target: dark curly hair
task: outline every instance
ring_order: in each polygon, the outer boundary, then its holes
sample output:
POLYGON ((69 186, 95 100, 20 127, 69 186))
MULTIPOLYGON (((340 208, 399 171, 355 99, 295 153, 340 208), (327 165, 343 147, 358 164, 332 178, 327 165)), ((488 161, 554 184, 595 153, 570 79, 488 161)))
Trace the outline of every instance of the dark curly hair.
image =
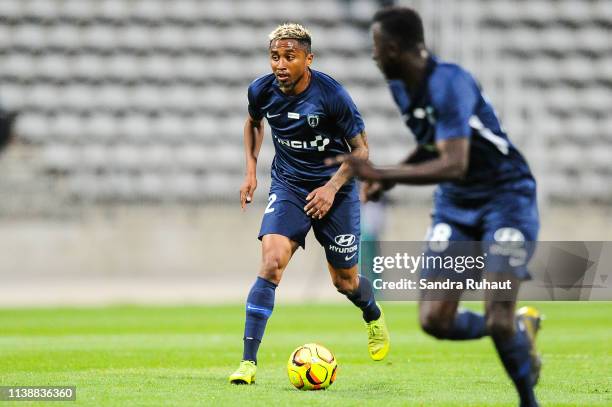
POLYGON ((421 43, 425 43, 423 24, 421 18, 417 12, 411 8, 394 6, 380 9, 373 17, 372 23, 380 23, 383 33, 390 37, 398 43, 402 49, 410 49, 421 43))

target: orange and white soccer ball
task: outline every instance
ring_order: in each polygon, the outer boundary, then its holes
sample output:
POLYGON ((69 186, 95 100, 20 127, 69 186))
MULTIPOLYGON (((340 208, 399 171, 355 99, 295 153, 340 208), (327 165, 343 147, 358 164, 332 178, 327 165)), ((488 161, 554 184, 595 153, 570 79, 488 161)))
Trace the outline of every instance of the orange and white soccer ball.
POLYGON ((335 381, 338 367, 337 360, 331 351, 325 347, 321 345, 313 343, 310 343, 297 347, 291 354, 287 365, 289 378, 290 382, 297 388, 301 390, 318 390, 327 388, 335 381))

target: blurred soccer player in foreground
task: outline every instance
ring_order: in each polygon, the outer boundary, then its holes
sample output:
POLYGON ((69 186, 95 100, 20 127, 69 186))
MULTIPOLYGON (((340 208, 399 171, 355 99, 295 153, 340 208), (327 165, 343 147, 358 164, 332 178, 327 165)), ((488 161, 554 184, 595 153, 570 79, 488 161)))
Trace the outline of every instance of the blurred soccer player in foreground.
POLYGON ((270 34, 269 57, 272 73, 255 80, 248 88, 249 113, 243 130, 246 156, 246 176, 240 191, 241 208, 251 201, 257 184, 256 175, 257 158, 263 139, 264 132, 263 117, 270 125, 276 154, 271 168, 272 183, 259 234, 262 245, 262 260, 258 276, 247 298, 243 361, 229 379, 232 384, 251 384, 255 380, 257 352, 274 305, 275 290, 290 259, 299 246, 304 247, 306 235, 312 227, 318 241, 324 248, 332 280, 337 289, 362 310, 368 333, 368 347, 370 355, 374 360, 381 360, 388 353, 389 339, 382 311, 374 299, 371 282, 358 274, 357 266, 360 237, 360 204, 357 184, 348 170, 348 165, 327 166, 324 161, 339 154, 349 153, 362 159, 368 159, 368 146, 361 116, 349 95, 340 84, 326 74, 310 69, 313 58, 310 33, 299 24, 286 24, 280 26, 270 34))
MULTIPOLYGON (((407 8, 385 8, 374 16, 372 27, 374 59, 389 83, 393 97, 407 125, 417 138, 418 146, 401 165, 383 168, 372 166, 364 157, 344 156, 335 161, 349 164, 355 175, 367 181, 364 186, 366 197, 374 198, 397 183, 413 185, 438 184, 434 199, 434 208, 428 240, 440 242, 451 241, 481 241, 483 249, 487 251, 487 242, 514 242, 524 246, 536 240, 539 227, 535 181, 525 160, 508 138, 499 121, 493 108, 472 76, 459 66, 438 60, 425 47, 422 22, 417 12, 407 8)), ((537 382, 541 363, 535 348, 535 338, 540 322, 539 311, 526 306, 515 315, 516 301, 502 301, 487 295, 485 314, 458 309, 460 296, 444 292, 444 298, 434 298, 427 292, 422 292, 420 304, 420 323, 425 332, 439 339, 464 340, 491 336, 501 360, 519 393, 521 406, 537 406, 533 388, 537 382)), ((513 288, 529 277, 526 265, 532 253, 527 248, 528 256, 517 261, 509 256, 487 252, 485 275, 489 281, 503 274, 512 276, 513 288)), ((436 270, 422 269, 421 278, 436 277, 436 270)))

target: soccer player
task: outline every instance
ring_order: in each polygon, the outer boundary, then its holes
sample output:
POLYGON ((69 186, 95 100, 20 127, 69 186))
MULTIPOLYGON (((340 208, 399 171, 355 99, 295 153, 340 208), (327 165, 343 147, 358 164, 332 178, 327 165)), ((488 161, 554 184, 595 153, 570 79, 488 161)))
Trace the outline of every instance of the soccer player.
POLYGON ((299 246, 304 248, 306 235, 312 227, 318 241, 324 248, 332 281, 338 291, 361 309, 368 333, 368 347, 371 359, 382 360, 389 350, 389 336, 382 311, 374 298, 371 282, 366 278, 358 275, 357 267, 360 238, 360 207, 358 187, 346 165, 327 166, 324 160, 346 152, 367 160, 368 147, 362 117, 345 89, 331 77, 310 68, 314 56, 311 51, 311 36, 305 28, 298 24, 284 24, 276 28, 269 36, 269 61, 273 72, 252 82, 248 90, 248 116, 243 130, 246 156, 246 176, 240 191, 241 208, 251 202, 257 184, 256 175, 257 157, 263 140, 264 126, 262 119, 266 118, 271 128, 276 153, 271 167, 272 183, 259 234, 262 245, 262 259, 258 276, 247 297, 243 360, 229 379, 233 384, 252 384, 255 380, 257 354, 266 325, 274 306, 275 291, 290 259, 299 246))
MULTIPOLYGON (((428 239, 432 241, 481 241, 486 251, 487 242, 513 241, 524 247, 537 239, 539 224, 536 197, 536 183, 524 158, 510 141, 500 123, 493 108, 470 73, 457 65, 441 61, 430 53, 425 46, 422 19, 413 9, 392 7, 379 10, 374 16, 372 26, 374 60, 389 82, 390 90, 406 124, 415 136, 418 146, 402 164, 390 167, 375 167, 362 156, 345 156, 331 161, 349 164, 355 175, 365 180, 365 196, 374 197, 397 183, 413 185, 439 184, 434 196, 434 209, 428 239)), ((420 323, 425 332, 439 339, 464 340, 491 336, 501 360, 519 394, 521 406, 537 406, 533 388, 539 378, 540 360, 535 348, 535 338, 540 322, 539 311, 525 306, 515 315, 516 301, 501 301, 497 296, 486 296, 485 314, 458 309, 459 296, 448 293, 442 298, 434 298, 424 291, 421 296, 419 315, 420 323)), ((526 266, 528 259, 512 259, 505 255, 487 252, 486 276, 489 280, 508 272, 513 278, 513 287, 529 276, 526 266)), ((422 269, 422 277, 436 277, 435 270, 422 269)))

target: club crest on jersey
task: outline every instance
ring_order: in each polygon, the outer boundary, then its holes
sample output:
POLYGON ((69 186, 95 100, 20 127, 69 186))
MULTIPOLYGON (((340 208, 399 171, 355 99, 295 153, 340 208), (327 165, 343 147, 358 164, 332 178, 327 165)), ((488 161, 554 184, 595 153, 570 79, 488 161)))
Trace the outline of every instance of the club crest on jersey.
POLYGON ((311 127, 313 128, 318 126, 319 122, 319 116, 314 114, 311 114, 307 115, 307 121, 310 126, 311 127))

